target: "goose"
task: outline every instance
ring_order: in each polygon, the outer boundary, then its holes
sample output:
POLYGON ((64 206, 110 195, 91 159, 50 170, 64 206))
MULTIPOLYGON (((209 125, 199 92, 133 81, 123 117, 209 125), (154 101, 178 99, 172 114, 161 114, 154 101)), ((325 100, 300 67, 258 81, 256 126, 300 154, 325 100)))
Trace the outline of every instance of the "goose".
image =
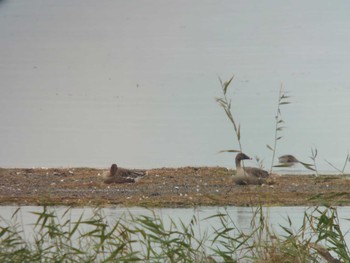
POLYGON ((296 163, 299 163, 299 160, 292 155, 285 155, 278 157, 279 163, 285 164, 289 164, 292 165, 296 163))
POLYGON ((265 182, 266 178, 268 178, 270 174, 266 171, 258 168, 250 167, 242 167, 241 165, 241 161, 244 160, 251 160, 251 158, 247 156, 247 155, 243 153, 238 153, 235 159, 236 169, 236 176, 234 177, 234 181, 236 184, 243 185, 253 184, 256 185, 260 185, 265 182))
POLYGON ((233 181, 236 185, 261 185, 265 183, 266 182, 266 178, 261 178, 250 176, 244 176, 246 175, 241 176, 237 175, 239 176, 234 176, 233 181))
POLYGON ((309 170, 316 171, 314 165, 314 164, 307 163, 300 161, 292 155, 283 155, 278 158, 280 164, 282 165, 276 165, 273 167, 289 167, 293 166, 298 163, 305 167, 305 168, 309 170))
POLYGON ((109 173, 104 173, 103 175, 104 183, 108 184, 113 183, 132 183, 136 182, 139 178, 145 175, 145 172, 141 171, 134 171, 119 167, 115 164, 112 164, 110 168, 110 169, 109 173))
POLYGON ((253 159, 247 156, 247 155, 243 153, 238 153, 235 159, 235 162, 237 171, 237 175, 242 175, 251 176, 259 178, 265 178, 269 177, 269 173, 266 171, 258 168, 252 167, 242 167, 241 165, 241 161, 244 160, 249 160, 253 159))

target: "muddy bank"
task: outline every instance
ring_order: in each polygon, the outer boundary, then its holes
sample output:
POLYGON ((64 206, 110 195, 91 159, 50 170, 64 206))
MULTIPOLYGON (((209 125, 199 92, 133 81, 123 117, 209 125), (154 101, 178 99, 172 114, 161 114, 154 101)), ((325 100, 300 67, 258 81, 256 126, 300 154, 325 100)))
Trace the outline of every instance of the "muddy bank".
POLYGON ((43 205, 107 205, 144 206, 153 207, 158 206, 177 207, 182 206, 217 205, 255 206, 260 204, 267 205, 321 205, 326 203, 336 205, 350 205, 350 181, 348 176, 321 176, 316 178, 311 175, 284 175, 276 178, 266 185, 258 186, 238 186, 233 184, 231 175, 235 172, 219 167, 185 167, 183 168, 165 168, 148 170, 147 174, 138 183, 116 184, 103 184, 101 174, 106 170, 90 168, 60 168, 38 169, 0 169, 0 204, 43 205))

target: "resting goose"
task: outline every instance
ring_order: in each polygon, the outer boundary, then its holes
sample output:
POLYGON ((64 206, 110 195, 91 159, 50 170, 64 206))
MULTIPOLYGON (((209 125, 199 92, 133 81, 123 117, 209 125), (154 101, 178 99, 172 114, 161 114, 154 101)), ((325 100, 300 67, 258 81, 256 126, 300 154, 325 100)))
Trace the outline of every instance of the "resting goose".
POLYGON ((268 178, 270 174, 266 171, 258 168, 250 167, 242 167, 241 165, 241 161, 244 160, 251 160, 251 158, 247 156, 247 155, 243 153, 238 153, 235 159, 236 169, 236 175, 234 178, 235 183, 241 185, 245 185, 249 184, 260 185, 265 182, 266 178, 268 178))
POLYGON ((292 155, 283 155, 278 158, 279 162, 280 163, 290 165, 294 165, 295 163, 299 163, 299 160, 297 159, 292 155))
POLYGON ((109 173, 107 173, 103 174, 104 183, 108 184, 113 183, 132 183, 136 182, 139 178, 145 175, 145 173, 140 171, 136 171, 130 170, 123 168, 118 167, 116 164, 112 164, 109 173))
POLYGON ((270 174, 266 171, 258 168, 250 167, 242 167, 241 165, 241 161, 244 160, 250 160, 252 159, 243 153, 238 153, 235 159, 235 162, 237 171, 237 175, 242 175, 251 176, 259 178, 267 178, 269 175, 270 174))

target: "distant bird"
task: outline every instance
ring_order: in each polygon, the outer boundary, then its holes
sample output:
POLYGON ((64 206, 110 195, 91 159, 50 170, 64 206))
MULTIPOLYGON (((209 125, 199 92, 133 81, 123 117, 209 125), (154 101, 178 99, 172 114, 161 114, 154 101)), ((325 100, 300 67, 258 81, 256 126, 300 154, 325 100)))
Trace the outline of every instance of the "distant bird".
POLYGON ((290 167, 298 163, 305 167, 305 168, 309 170, 316 171, 315 168, 314 164, 307 163, 300 161, 292 155, 283 155, 278 158, 280 165, 276 165, 273 167, 290 167))
POLYGON ((136 182, 139 178, 145 175, 145 171, 138 171, 130 170, 123 168, 119 167, 115 164, 112 164, 109 173, 107 173, 103 174, 104 183, 108 184, 113 183, 132 183, 136 182))
POLYGON ((233 180, 237 184, 242 185, 246 185, 250 184, 259 185, 263 184, 268 176, 269 178, 269 173, 266 171, 258 168, 250 167, 242 167, 241 162, 243 160, 251 160, 251 158, 247 156, 247 155, 243 153, 238 153, 235 159, 236 169, 236 175, 233 180))
POLYGON ((285 164, 294 165, 295 163, 299 163, 299 160, 297 159, 292 155, 282 155, 284 156, 280 156, 279 159, 278 157, 279 163, 285 164))

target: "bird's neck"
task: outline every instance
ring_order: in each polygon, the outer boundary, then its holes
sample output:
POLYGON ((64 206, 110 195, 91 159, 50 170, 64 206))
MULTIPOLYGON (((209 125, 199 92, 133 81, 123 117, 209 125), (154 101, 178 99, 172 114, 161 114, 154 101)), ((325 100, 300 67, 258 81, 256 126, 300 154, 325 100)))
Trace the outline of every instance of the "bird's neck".
POLYGON ((241 165, 241 160, 237 160, 239 159, 235 160, 236 168, 237 170, 242 168, 241 165))

